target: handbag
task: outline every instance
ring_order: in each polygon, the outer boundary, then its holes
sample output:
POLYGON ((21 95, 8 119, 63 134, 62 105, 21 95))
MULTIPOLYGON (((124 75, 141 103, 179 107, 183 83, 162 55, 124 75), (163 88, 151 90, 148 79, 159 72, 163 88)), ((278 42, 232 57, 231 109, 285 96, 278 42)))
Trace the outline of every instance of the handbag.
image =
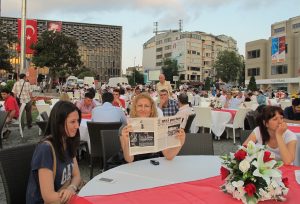
POLYGON ((19 96, 17 97, 16 98, 17 103, 19 107, 21 106, 20 97, 25 83, 25 80, 24 82, 21 89, 19 96))
MULTIPOLYGON (((54 148, 51 142, 46 140, 47 141, 43 141, 50 145, 52 151, 53 161, 53 177, 55 180, 56 172, 56 156, 54 148)), ((71 185, 71 179, 68 180, 62 185, 58 191, 59 192, 63 190, 69 188, 67 187, 71 185)), ((86 183, 82 178, 80 182, 81 183, 77 186, 76 195, 86 183)))

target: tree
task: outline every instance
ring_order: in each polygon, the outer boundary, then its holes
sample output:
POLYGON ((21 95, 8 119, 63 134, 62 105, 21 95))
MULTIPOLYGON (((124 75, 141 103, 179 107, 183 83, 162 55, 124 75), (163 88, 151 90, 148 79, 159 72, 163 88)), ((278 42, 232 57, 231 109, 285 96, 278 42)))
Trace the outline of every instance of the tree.
POLYGON ((166 58, 168 59, 164 59, 162 69, 162 71, 165 76, 166 80, 172 82, 173 80, 173 76, 178 76, 178 68, 179 68, 177 60, 173 59, 166 58))
POLYGON ((140 73, 140 72, 135 69, 134 68, 132 75, 128 77, 129 84, 133 86, 135 86, 137 84, 144 84, 144 75, 140 73))
POLYGON ((36 66, 41 67, 45 66, 49 68, 49 71, 52 78, 55 79, 58 72, 62 72, 64 69, 67 73, 71 73, 73 69, 80 67, 82 64, 78 51, 78 46, 76 40, 72 38, 67 36, 60 32, 49 31, 45 31, 39 38, 37 43, 30 47, 35 51, 33 56, 32 61, 36 66))
POLYGON ((220 51, 218 54, 216 62, 213 64, 213 68, 216 70, 217 74, 217 78, 221 78, 223 82, 236 82, 238 74, 239 74, 241 69, 242 69, 243 64, 240 56, 233 51, 230 51, 226 50, 224 51, 220 51))
POLYGON ((242 66, 240 70, 239 69, 239 74, 238 83, 241 87, 241 85, 244 86, 245 84, 245 62, 243 58, 242 60, 242 66))
POLYGON ((256 81, 254 76, 251 76, 248 86, 248 88, 247 89, 251 91, 256 91, 257 89, 256 81))
MULTIPOLYGON (((16 37, 7 31, 5 33, 3 29, 0 29, 0 69, 5 69, 3 70, 11 71, 12 70, 12 66, 10 62, 11 54, 9 50, 9 46, 13 43, 18 41, 17 40, 16 37)), ((1 21, 0 23, 0 27, 3 28, 2 23, 1 21)))
POLYGON ((205 80, 205 84, 204 85, 203 90, 205 90, 209 91, 211 86, 211 81, 209 77, 208 76, 205 80))

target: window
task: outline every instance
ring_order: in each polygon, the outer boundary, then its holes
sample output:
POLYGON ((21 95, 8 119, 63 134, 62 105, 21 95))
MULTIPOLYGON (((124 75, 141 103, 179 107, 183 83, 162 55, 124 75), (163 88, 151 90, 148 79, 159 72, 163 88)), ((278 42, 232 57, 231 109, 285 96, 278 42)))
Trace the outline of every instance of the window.
POLYGON ((295 23, 297 24, 293 24, 292 27, 294 29, 300 28, 300 23, 295 23))
POLYGON ((171 38, 166 38, 168 39, 164 39, 164 43, 171 42, 171 38))
POLYGON ((193 49, 192 54, 196 54, 196 50, 195 52, 193 49))
POLYGON ((162 44, 162 40, 160 40, 156 42, 156 45, 162 44))
POLYGON ((191 50, 187 50, 187 53, 190 54, 191 54, 191 50))
POLYGON ((195 71, 200 71, 200 67, 190 67, 190 70, 195 71))
POLYGON ((259 76, 260 74, 260 68, 252 68, 248 69, 248 76, 259 76))
POLYGON ((260 50, 251 50, 253 51, 248 51, 247 53, 247 57, 248 59, 259 58, 260 56, 260 50))
POLYGON ((162 66, 162 62, 158 62, 157 61, 156 66, 162 66))
POLYGON ((172 46, 170 45, 166 46, 165 45, 165 50, 168 50, 172 48, 172 46))
POLYGON ((288 73, 288 69, 287 65, 275 65, 271 67, 271 74, 273 75, 282 74, 286 74, 288 73))
POLYGON ((162 55, 158 55, 157 54, 156 59, 161 59, 162 57, 162 55))
POLYGON ((156 52, 161 52, 162 50, 162 46, 161 48, 158 48, 157 47, 156 52))
POLYGON ((164 55, 167 59, 167 57, 171 57, 172 53, 167 53, 164 55))
POLYGON ((281 28, 276 28, 274 29, 274 33, 278 33, 283 32, 285 31, 285 27, 279 27, 281 28))

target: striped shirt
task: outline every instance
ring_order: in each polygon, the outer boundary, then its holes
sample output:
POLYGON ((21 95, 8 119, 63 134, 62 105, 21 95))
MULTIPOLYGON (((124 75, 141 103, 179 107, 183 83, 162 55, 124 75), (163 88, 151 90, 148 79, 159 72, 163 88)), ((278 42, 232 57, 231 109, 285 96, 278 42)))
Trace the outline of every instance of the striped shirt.
POLYGON ((20 94, 20 96, 20 102, 22 103, 26 103, 30 102, 31 98, 30 99, 30 95, 32 91, 30 85, 30 83, 23 80, 25 79, 21 79, 15 83, 13 87, 12 92, 14 93, 15 97, 19 97, 20 94), (24 84, 23 90, 22 88, 23 84, 24 84), (22 90, 21 96, 20 93, 21 91, 22 90), (25 82, 25 85, 24 83, 25 82))

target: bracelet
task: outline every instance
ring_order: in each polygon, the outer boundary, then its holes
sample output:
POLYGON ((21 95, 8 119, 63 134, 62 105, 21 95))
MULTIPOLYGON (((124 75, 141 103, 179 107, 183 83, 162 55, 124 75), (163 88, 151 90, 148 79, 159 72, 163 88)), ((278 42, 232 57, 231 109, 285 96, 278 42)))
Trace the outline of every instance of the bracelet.
POLYGON ((77 189, 77 186, 76 186, 72 184, 71 184, 67 187, 71 187, 76 193, 77 189))

